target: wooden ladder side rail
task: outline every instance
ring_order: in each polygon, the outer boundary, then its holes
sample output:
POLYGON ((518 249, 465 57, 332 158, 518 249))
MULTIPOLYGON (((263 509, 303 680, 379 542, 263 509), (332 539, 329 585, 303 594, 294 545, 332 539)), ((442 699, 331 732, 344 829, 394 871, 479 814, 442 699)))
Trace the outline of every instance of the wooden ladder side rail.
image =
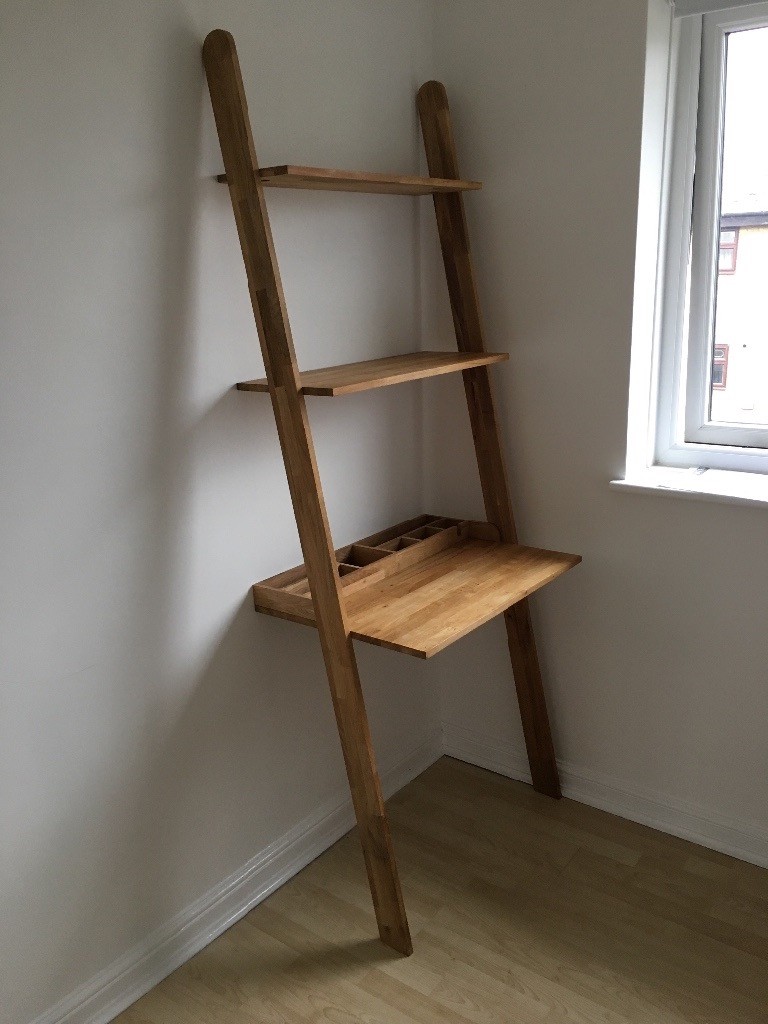
MULTIPOLYGON (((562 796, 529 607, 527 598, 510 607, 504 614, 510 655, 533 783, 535 790, 556 798, 562 796)), ((484 352, 485 345, 462 193, 434 194, 433 198, 458 348, 463 352, 484 352)), ((499 529, 503 542, 518 543, 488 367, 462 371, 487 519, 499 529)), ((446 91, 441 82, 429 81, 420 88, 417 99, 429 174, 440 178, 459 178, 458 163, 446 91)))
POLYGON ((327 674, 380 936, 384 943, 407 956, 413 951, 351 637, 346 619, 325 505, 322 492, 280 277, 254 147, 239 62, 233 37, 223 30, 213 30, 204 41, 203 57, 226 173, 287 476, 313 601, 327 674))

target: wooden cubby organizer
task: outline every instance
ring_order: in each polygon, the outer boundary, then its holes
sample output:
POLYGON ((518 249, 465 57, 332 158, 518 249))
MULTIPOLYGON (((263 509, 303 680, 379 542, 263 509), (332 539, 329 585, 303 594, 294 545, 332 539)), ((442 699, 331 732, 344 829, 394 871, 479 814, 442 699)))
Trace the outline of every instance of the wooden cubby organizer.
POLYGON ((413 950, 352 642, 356 639, 422 658, 430 657, 498 614, 503 616, 534 789, 555 798, 560 796, 559 781, 527 597, 578 563, 580 556, 518 545, 488 368, 509 357, 485 349, 462 194, 482 187, 459 176, 445 88, 438 82, 426 82, 416 96, 430 177, 335 170, 291 165, 258 168, 236 49, 231 34, 215 29, 204 41, 203 56, 226 173, 217 177, 229 187, 267 377, 238 383, 239 390, 270 394, 305 563, 253 586, 256 611, 317 628, 349 781, 380 938, 406 956, 413 950), (433 197, 458 350, 412 353, 307 371, 298 368, 264 197, 265 186, 433 197), (452 372, 462 374, 487 523, 424 514, 337 549, 333 547, 305 404, 305 396, 334 397, 452 372))

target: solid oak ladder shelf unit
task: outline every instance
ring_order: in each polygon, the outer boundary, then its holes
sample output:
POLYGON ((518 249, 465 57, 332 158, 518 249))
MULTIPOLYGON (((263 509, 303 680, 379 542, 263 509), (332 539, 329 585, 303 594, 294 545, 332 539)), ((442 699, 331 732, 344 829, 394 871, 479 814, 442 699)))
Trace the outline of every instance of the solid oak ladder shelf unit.
POLYGON ((488 368, 508 355, 485 350, 462 195, 481 184, 460 179, 445 88, 432 80, 421 87, 417 99, 430 177, 352 172, 286 165, 264 169, 258 167, 237 54, 231 34, 215 29, 204 41, 203 56, 226 173, 218 177, 229 186, 267 378, 238 384, 238 389, 270 393, 305 564, 253 586, 256 610, 315 627, 319 634, 380 936, 384 943, 406 955, 413 951, 352 642, 353 638, 425 659, 497 615, 503 614, 533 783, 537 791, 559 798, 560 788, 527 596, 577 564, 580 556, 520 546, 517 540, 488 368), (264 197, 264 187, 297 188, 433 196, 453 316, 458 352, 421 352, 302 372, 298 368, 264 197), (483 524, 424 514, 334 551, 305 404, 305 395, 336 396, 451 372, 462 372, 487 519, 483 524))

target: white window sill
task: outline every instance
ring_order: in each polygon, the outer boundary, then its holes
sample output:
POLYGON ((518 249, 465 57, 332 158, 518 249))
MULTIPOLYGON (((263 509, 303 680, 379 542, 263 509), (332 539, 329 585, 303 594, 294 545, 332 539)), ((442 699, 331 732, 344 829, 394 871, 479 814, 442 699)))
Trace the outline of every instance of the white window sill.
POLYGON ((611 489, 657 495, 661 494, 677 497, 733 504, 768 507, 768 475, 720 470, 679 469, 664 467, 653 467, 629 474, 625 479, 611 480, 610 485, 611 489))

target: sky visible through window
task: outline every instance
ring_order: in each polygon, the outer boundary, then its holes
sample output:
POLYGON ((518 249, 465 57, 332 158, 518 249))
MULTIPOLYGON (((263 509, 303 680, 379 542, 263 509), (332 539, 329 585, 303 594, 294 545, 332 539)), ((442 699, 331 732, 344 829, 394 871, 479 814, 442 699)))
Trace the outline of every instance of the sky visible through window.
POLYGON ((768 90, 768 28, 730 33, 728 38, 723 169, 722 214, 768 210, 768 134, 765 130, 768 90))

